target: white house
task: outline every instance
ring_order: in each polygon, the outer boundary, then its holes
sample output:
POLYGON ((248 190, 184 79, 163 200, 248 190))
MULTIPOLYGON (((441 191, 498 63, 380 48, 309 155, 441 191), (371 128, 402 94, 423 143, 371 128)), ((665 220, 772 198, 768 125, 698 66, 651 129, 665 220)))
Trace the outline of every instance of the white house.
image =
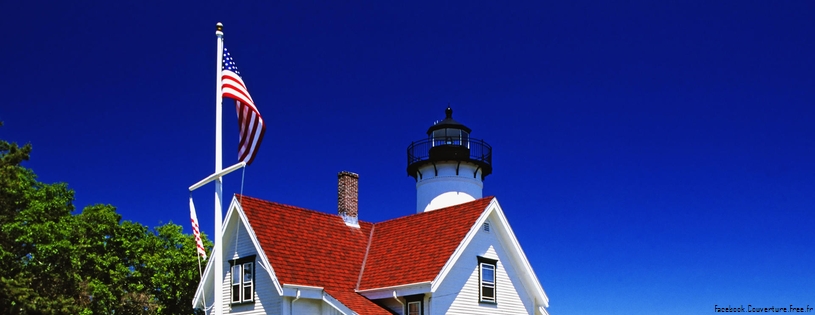
MULTIPOLYGON (((408 173, 417 180, 417 213, 383 222, 373 223, 358 220, 358 175, 347 172, 340 172, 338 189, 339 215, 334 215, 239 195, 234 197, 228 209, 222 235, 225 271, 222 276, 224 313, 233 314, 359 314, 363 315, 508 314, 547 314, 548 299, 513 232, 496 197, 481 197, 483 178, 491 173, 491 147, 482 141, 469 138, 470 129, 452 120, 452 110, 448 107, 446 119, 430 127, 427 139, 412 143, 408 150, 408 173)), ((211 259, 193 302, 195 308, 207 308, 212 304, 214 276, 211 259)))

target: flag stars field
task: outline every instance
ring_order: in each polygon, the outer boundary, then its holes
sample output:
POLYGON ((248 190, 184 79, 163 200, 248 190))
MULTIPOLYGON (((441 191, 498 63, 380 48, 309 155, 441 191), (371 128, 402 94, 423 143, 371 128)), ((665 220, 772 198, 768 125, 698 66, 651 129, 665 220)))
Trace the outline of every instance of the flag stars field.
POLYGON ((240 75, 235 62, 225 47, 223 52, 222 87, 222 97, 234 99, 239 122, 239 161, 246 162, 247 166, 251 164, 255 157, 261 144, 266 127, 262 118, 240 75))

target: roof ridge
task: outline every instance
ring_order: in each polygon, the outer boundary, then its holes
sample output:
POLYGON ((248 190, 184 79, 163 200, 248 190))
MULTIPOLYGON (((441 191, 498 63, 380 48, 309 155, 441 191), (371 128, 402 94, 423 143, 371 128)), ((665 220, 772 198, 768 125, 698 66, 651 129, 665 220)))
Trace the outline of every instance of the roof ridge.
MULTIPOLYGON (((322 215, 334 217, 341 218, 339 215, 335 214, 328 213, 318 210, 301 207, 267 200, 255 197, 247 196, 246 195, 234 194, 237 196, 241 196, 244 198, 249 199, 253 201, 282 207, 294 210, 299 210, 311 212, 322 215)), ((374 224, 373 222, 364 221, 359 219, 359 223, 374 224)))
MULTIPOLYGON (((379 222, 373 222, 361 220, 357 222, 375 225, 393 222, 423 215, 430 215, 427 213, 441 212, 453 208, 488 199, 494 199, 494 196, 490 195, 464 203, 453 205, 435 210, 401 216, 401 217, 394 218, 379 222)), ((307 211, 322 215, 335 217, 339 217, 339 215, 328 213, 322 211, 286 204, 240 194, 236 193, 235 196, 240 196, 255 201, 259 202, 283 207, 291 209, 307 211)))
POLYGON ((429 215, 432 213, 437 213, 450 210, 450 209, 481 201, 488 199, 494 199, 494 196, 488 196, 470 201, 463 203, 445 207, 430 211, 427 211, 419 213, 411 214, 379 222, 373 224, 376 225, 394 222, 401 220, 414 218, 423 215, 429 215))
POLYGON ((371 226, 371 231, 370 231, 367 245, 364 257, 361 266, 359 274, 357 283, 354 290, 358 290, 362 279, 370 249, 373 238, 374 232, 376 226, 375 224, 371 226))

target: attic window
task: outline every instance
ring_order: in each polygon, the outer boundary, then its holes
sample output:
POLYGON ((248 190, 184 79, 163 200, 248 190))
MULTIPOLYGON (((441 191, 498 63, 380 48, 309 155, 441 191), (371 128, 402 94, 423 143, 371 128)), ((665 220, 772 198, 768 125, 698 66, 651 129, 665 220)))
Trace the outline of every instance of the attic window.
POLYGON ((490 232, 490 226, 489 222, 485 222, 483 225, 483 231, 486 232, 490 232))
POLYGON ((252 302, 254 297, 254 279, 254 264, 256 255, 250 256, 230 261, 231 269, 231 303, 236 304, 252 302))
POLYGON ((496 286, 497 260, 487 258, 478 256, 479 270, 479 303, 496 303, 496 286))
POLYGON ((423 315, 423 306, 424 294, 417 294, 415 295, 405 296, 406 303, 405 307, 406 309, 404 314, 409 315, 423 315))
POLYGON ((421 303, 420 301, 416 301, 414 302, 409 302, 407 305, 408 310, 407 315, 420 315, 420 307, 421 303))

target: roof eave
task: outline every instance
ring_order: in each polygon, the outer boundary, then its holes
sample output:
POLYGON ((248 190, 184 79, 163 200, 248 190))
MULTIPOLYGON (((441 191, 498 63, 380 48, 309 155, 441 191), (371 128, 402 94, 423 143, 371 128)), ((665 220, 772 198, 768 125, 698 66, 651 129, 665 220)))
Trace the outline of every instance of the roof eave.
POLYGON ((301 285, 287 284, 283 284, 283 292, 282 296, 291 297, 297 297, 311 299, 322 299, 324 291, 324 287, 301 285))
POLYGON ((361 290, 356 290, 356 292, 371 300, 392 297, 395 291, 397 296, 403 296, 410 295, 427 293, 431 292, 432 281, 429 281, 415 283, 377 288, 361 290))

